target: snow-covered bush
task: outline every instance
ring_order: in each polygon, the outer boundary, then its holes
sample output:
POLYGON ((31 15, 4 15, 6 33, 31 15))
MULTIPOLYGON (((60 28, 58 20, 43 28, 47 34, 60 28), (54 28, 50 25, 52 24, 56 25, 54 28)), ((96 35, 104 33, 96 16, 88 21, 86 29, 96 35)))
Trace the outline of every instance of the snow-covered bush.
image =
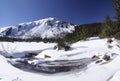
POLYGON ((117 43, 116 45, 119 49, 120 47, 120 40, 117 40, 117 43))
POLYGON ((12 80, 13 81, 24 81, 18 77, 12 80))
POLYGON ((120 40, 120 32, 119 32, 115 34, 114 37, 119 40, 120 40))
POLYGON ((55 49, 68 51, 70 49, 70 45, 66 42, 58 42, 56 46, 53 48, 55 49))
POLYGON ((114 40, 112 38, 108 38, 107 41, 107 45, 108 49, 112 49, 114 47, 111 45, 114 40))
POLYGON ((107 41, 107 43, 112 43, 113 42, 112 38, 108 38, 107 41))

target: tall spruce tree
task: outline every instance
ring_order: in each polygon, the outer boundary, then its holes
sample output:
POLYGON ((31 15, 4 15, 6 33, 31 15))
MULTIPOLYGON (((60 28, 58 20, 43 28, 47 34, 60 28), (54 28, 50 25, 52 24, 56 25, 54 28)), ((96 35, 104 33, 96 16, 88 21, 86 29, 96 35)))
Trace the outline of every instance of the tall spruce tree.
POLYGON ((117 20, 117 24, 115 24, 114 29, 115 33, 114 37, 118 39, 120 39, 120 35, 119 37, 120 33, 120 0, 112 0, 113 2, 113 6, 115 13, 115 19, 117 20))
POLYGON ((110 16, 107 15, 105 18, 104 24, 109 27, 112 25, 112 21, 110 17, 110 16))
POLYGON ((119 25, 120 23, 120 0, 112 0, 113 2, 113 7, 115 11, 115 19, 117 19, 119 25))
POLYGON ((102 27, 103 27, 101 32, 99 36, 101 37, 99 38, 103 38, 110 37, 112 33, 111 30, 112 22, 111 18, 107 15, 105 18, 105 20, 103 24, 102 23, 102 27))

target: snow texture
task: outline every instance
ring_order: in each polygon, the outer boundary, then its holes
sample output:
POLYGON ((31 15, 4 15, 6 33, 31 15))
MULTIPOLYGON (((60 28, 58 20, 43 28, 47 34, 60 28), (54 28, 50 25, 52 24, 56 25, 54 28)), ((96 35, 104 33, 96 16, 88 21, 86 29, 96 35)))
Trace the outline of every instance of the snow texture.
MULTIPOLYGON (((94 38, 96 39, 90 39, 87 41, 80 41, 75 43, 71 45, 71 49, 68 51, 59 50, 54 50, 53 47, 57 44, 53 43, 45 43, 41 42, 39 43, 33 42, 29 43, 23 42, 25 43, 16 42, 12 43, 8 42, 0 42, 0 51, 2 51, 0 57, 0 81, 49 81, 47 80, 56 81, 120 81, 120 54, 120 50, 117 46, 117 43, 114 39, 114 42, 110 44, 114 47, 110 48, 108 48, 108 44, 106 41, 106 39, 98 39, 94 38), (40 59, 41 58, 45 59, 46 60, 57 60, 55 59, 64 60, 71 60, 84 58, 89 57, 89 58, 93 56, 93 55, 100 56, 100 60, 101 59, 104 61, 100 63, 93 62, 87 65, 87 68, 77 70, 73 71, 54 74, 35 73, 23 71, 14 67, 8 62, 6 58, 2 56, 2 55, 6 54, 2 52, 5 51, 10 52, 11 55, 17 54, 19 58, 19 56, 21 54, 24 53, 24 51, 36 51, 40 50, 38 55, 36 57, 40 59), (106 54, 108 55, 112 58, 111 59, 110 61, 106 61, 101 58, 102 57, 106 54), (51 58, 44 58, 44 54, 51 56, 51 58), (16 48, 14 51, 13 48, 16 48), (19 54, 18 55, 18 52, 21 53, 19 54)), ((34 62, 36 62, 35 60, 34 62)))

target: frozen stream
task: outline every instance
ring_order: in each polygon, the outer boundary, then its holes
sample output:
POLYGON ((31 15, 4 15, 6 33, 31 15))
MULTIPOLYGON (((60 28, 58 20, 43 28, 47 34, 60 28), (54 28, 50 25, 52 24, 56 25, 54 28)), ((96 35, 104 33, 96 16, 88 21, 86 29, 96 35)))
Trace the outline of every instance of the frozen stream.
POLYGON ((87 67, 88 64, 96 60, 97 59, 87 58, 82 58, 84 59, 69 60, 61 60, 47 61, 42 60, 40 61, 39 59, 39 63, 35 64, 30 64, 29 65, 28 60, 24 59, 14 61, 10 60, 10 63, 14 66, 25 71, 31 71, 38 72, 51 73, 66 72, 71 71, 77 69, 82 69, 86 67, 87 67))

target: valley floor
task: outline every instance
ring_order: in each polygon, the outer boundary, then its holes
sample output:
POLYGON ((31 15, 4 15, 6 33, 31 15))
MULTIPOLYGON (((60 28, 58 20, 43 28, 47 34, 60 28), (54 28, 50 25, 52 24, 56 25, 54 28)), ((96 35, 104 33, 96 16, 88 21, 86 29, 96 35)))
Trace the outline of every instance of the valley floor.
MULTIPOLYGON (((53 81, 120 81, 120 49, 117 45, 117 43, 115 40, 110 44, 109 45, 106 41, 106 39, 96 39, 93 38, 86 41, 80 41, 75 43, 71 45, 71 49, 68 51, 58 50, 60 51, 56 50, 53 49, 56 44, 57 43, 48 43, 38 42, 40 43, 32 42, 27 43, 25 42, 12 42, 14 43, 6 42, 0 42, 0 54, 1 52, 0 59, 0 81, 50 81, 48 80, 53 81), (8 60, 3 56, 11 56, 11 55, 18 59, 21 57, 22 57, 29 52, 35 52, 40 53, 36 56, 35 56, 36 58, 41 59, 52 61, 55 60, 72 60, 86 58, 92 58, 93 56, 97 56, 99 59, 96 61, 91 62, 93 63, 88 63, 87 67, 80 69, 72 70, 74 71, 56 73, 54 74, 38 73, 34 73, 21 70, 11 65, 8 60), (110 56, 110 60, 106 60, 102 58, 106 55, 110 56), (44 58, 44 56, 45 54, 51 57, 52 58, 44 58), (108 46, 111 45, 111 47, 108 46), (101 62, 98 62, 99 61, 101 62)), ((34 61, 29 61, 33 63, 37 63, 40 61, 38 60, 32 60, 34 61)))

